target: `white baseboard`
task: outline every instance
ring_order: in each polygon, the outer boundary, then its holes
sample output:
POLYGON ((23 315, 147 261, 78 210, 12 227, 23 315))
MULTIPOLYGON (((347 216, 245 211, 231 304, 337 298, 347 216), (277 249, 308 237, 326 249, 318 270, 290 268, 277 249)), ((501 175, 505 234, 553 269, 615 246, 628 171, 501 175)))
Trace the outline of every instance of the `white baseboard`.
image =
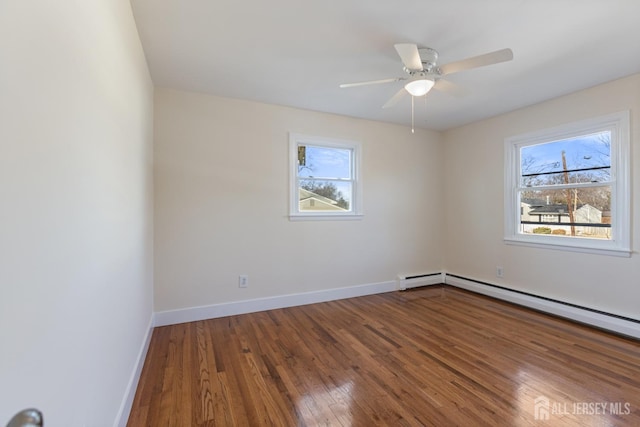
POLYGON ((510 302, 520 305, 635 338, 640 338, 640 323, 579 307, 495 286, 443 273, 401 283, 400 279, 393 281, 293 294, 224 303, 159 312, 154 313, 154 326, 163 326, 188 322, 268 310, 316 303, 387 292, 403 289, 402 284, 406 288, 444 283, 456 287, 510 302))
POLYGON ((154 326, 163 326, 188 322, 268 310, 316 303, 375 294, 396 291, 396 281, 383 282, 347 287, 262 298, 224 303, 166 311, 156 312, 154 326))
POLYGON ((149 347, 154 325, 154 316, 152 313, 144 339, 137 357, 135 365, 126 389, 124 397, 114 424, 115 427, 126 427, 138 385, 141 374, 149 347))
POLYGON ((640 339, 640 323, 594 311, 499 287, 455 276, 443 272, 439 274, 412 280, 406 280, 401 284, 403 277, 399 275, 398 280, 324 290, 239 301, 196 307, 158 312, 152 315, 148 329, 142 345, 114 426, 122 427, 126 426, 152 335, 153 327, 169 325, 268 310, 336 300, 395 291, 412 287, 438 284, 442 283, 527 307, 628 336, 640 339))
POLYGON ((576 321, 592 326, 604 329, 624 335, 636 338, 640 338, 640 323, 639 323, 603 313, 558 302, 539 297, 481 283, 475 281, 449 275, 446 275, 445 283, 460 288, 506 301, 576 321))

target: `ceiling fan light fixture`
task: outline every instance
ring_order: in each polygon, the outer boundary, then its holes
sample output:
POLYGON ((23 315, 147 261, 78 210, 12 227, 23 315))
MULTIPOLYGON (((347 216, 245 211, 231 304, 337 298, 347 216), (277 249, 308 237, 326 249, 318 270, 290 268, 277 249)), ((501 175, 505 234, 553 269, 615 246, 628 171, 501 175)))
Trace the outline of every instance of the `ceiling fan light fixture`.
POLYGON ((421 78, 410 81, 404 86, 408 93, 415 97, 420 96, 426 95, 431 89, 435 83, 432 79, 424 78, 421 78))

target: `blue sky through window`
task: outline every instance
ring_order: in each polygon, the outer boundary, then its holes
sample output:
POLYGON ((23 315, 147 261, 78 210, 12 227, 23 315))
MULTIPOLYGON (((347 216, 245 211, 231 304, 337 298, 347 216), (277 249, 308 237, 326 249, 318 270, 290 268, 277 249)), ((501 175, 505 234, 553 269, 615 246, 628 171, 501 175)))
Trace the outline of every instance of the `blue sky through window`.
POLYGON ((563 171, 562 158, 562 152, 564 151, 568 170, 610 166, 611 162, 610 144, 611 136, 610 131, 600 132, 600 133, 546 143, 527 146, 521 148, 521 170, 522 174, 563 171))
POLYGON ((321 179, 330 178, 351 179, 351 150, 347 149, 337 148, 320 147, 307 145, 305 151, 305 164, 299 166, 299 178, 312 178, 321 179))

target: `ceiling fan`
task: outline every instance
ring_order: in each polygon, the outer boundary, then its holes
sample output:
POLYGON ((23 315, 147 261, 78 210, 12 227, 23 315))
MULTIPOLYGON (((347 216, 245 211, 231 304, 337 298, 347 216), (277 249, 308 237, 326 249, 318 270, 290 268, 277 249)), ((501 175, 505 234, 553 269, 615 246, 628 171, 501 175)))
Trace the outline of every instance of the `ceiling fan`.
POLYGON ((511 49, 504 49, 473 57, 439 66, 437 62, 439 54, 436 50, 427 47, 419 48, 416 44, 410 43, 394 44, 404 66, 404 70, 409 76, 362 82, 341 84, 341 88, 406 81, 405 85, 383 105, 383 108, 391 107, 407 94, 412 95, 412 133, 413 131, 413 97, 425 96, 432 88, 444 91, 454 91, 455 87, 444 80, 440 80, 444 76, 466 70, 495 64, 512 60, 514 55, 511 49))

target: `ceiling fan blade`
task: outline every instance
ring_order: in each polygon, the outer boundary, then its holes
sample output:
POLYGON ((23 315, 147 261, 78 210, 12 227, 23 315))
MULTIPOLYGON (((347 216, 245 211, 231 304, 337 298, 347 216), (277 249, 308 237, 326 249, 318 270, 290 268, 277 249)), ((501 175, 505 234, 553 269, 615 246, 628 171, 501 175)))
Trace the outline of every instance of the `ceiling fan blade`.
POLYGON ((465 96, 469 93, 468 89, 456 84, 449 81, 442 79, 440 79, 435 82, 434 89, 444 93, 450 94, 456 97, 461 97, 465 96))
POLYGON ((397 81, 404 80, 404 78, 388 78, 390 79, 385 79, 370 81, 352 83, 340 84, 339 88, 345 88, 361 86, 368 85, 379 84, 395 82, 397 81))
POLYGON ((446 75, 469 69, 481 67, 498 63, 513 60, 513 53, 511 49, 503 49, 497 51, 469 58, 440 66, 441 75, 446 75))
POLYGON ((405 43, 403 44, 395 44, 394 46, 400 57, 404 65, 408 70, 415 71, 422 71, 423 67, 419 52, 416 44, 405 43))
POLYGON ((394 106, 400 99, 404 97, 404 95, 408 93, 404 87, 403 87, 393 96, 384 104, 382 108, 388 108, 394 106))

